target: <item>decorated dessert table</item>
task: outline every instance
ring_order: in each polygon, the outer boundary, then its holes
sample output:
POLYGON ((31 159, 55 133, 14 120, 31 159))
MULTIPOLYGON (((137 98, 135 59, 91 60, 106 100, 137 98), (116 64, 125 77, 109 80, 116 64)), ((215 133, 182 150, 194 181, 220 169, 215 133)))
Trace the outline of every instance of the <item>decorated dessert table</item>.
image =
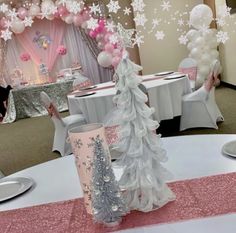
MULTIPOLYGON (((192 136, 185 136, 162 138, 163 147, 167 150, 169 161, 164 165, 173 174, 173 178, 169 180, 169 184, 176 193, 177 199, 166 206, 154 211, 147 213, 137 212, 132 212, 125 217, 120 225, 115 228, 102 228, 93 223, 90 216, 84 211, 82 198, 80 199, 83 195, 76 169, 73 155, 61 158, 38 165, 13 174, 7 178, 22 177, 27 177, 32 178, 35 183, 27 192, 11 200, 0 203, 0 229, 4 232, 94 232, 108 232, 112 231, 121 232, 149 232, 172 233, 189 232, 220 233, 226 232, 231 233, 235 232, 236 211, 235 200, 236 188, 236 162, 235 158, 222 155, 221 150, 224 144, 235 139, 236 135, 196 135, 192 136)), ((120 176, 120 170, 114 169, 117 178, 120 176)))
POLYGON ((67 95, 72 89, 73 80, 61 80, 63 81, 53 83, 25 86, 16 89, 12 89, 9 94, 7 112, 4 118, 3 123, 10 123, 20 119, 39 116, 48 114, 46 110, 43 106, 40 100, 40 91, 44 91, 49 94, 57 106, 59 111, 63 111, 68 110, 67 95))
MULTIPOLYGON (((184 76, 180 78, 170 78, 174 76, 161 76, 147 75, 142 77, 143 81, 142 83, 146 88, 148 93, 149 103, 150 107, 155 107, 154 119, 160 122, 162 120, 172 119, 176 116, 180 116, 182 111, 182 96, 186 94, 191 92, 191 90, 188 78, 184 76)), ((114 107, 113 98, 116 93, 115 84, 112 82, 105 82, 107 83, 98 84, 93 88, 85 92, 85 96, 75 93, 68 95, 68 101, 70 114, 74 114, 83 113, 83 114, 89 124, 90 123, 103 122, 104 118, 109 111, 114 107)))

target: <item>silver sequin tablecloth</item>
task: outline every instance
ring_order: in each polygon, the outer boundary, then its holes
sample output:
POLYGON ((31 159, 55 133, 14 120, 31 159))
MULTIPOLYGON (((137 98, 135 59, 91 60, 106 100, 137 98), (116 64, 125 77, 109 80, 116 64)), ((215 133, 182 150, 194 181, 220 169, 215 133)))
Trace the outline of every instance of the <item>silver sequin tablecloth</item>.
POLYGON ((3 123, 11 123, 17 120, 25 118, 34 117, 40 116, 48 114, 46 110, 43 106, 40 100, 40 91, 44 91, 50 96, 60 112, 68 110, 67 95, 72 89, 73 80, 68 80, 62 82, 46 84, 30 86, 25 87, 18 89, 14 89, 10 91, 8 102, 8 106, 6 115, 3 120, 3 123))

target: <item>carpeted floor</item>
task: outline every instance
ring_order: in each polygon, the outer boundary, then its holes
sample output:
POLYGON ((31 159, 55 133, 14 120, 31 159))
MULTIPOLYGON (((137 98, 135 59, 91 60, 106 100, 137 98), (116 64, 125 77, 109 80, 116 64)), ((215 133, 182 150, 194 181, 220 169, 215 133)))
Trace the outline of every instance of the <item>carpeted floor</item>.
MULTIPOLYGON (((10 174, 23 169, 40 163, 60 157, 59 154, 51 152, 54 131, 53 124, 47 115, 42 117, 30 118, 17 121, 11 124, 4 124, 0 125, 0 170, 6 175, 10 174)), ((183 132, 179 132, 175 130, 169 132, 164 136, 170 136, 194 134, 227 134, 236 133, 236 90, 230 89, 226 87, 219 87, 216 91, 216 100, 222 113, 225 118, 225 121, 219 125, 219 130, 209 129, 201 129, 187 130, 183 132)), ((64 113, 61 115, 65 115, 69 113, 64 113)))

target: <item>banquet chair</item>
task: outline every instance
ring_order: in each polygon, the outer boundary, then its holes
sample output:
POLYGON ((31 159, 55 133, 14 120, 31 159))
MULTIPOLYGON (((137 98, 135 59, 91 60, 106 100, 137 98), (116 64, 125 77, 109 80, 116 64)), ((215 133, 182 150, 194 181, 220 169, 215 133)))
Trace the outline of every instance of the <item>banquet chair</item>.
POLYGON ((196 86, 197 72, 197 61, 191 58, 184 58, 179 65, 178 70, 178 71, 187 75, 188 77, 190 82, 190 86, 192 90, 195 90, 196 86))
POLYGON ((61 117, 56 107, 53 103, 49 96, 44 92, 42 91, 40 94, 40 99, 44 106, 47 110, 54 124, 55 131, 52 151, 57 151, 62 155, 60 156, 68 155, 72 153, 71 145, 70 144, 67 140, 68 136, 68 130, 74 127, 76 127, 80 125, 86 124, 86 121, 82 114, 76 114, 72 115, 62 118, 61 117))
POLYGON ((186 95, 182 99, 182 114, 180 122, 180 131, 190 128, 199 128, 197 127, 213 128, 218 129, 217 122, 221 122, 225 120, 224 119, 216 103, 215 98, 215 86, 218 81, 219 68, 220 66, 218 61, 215 61, 215 65, 214 71, 212 71, 205 82, 202 87, 195 91, 186 95))

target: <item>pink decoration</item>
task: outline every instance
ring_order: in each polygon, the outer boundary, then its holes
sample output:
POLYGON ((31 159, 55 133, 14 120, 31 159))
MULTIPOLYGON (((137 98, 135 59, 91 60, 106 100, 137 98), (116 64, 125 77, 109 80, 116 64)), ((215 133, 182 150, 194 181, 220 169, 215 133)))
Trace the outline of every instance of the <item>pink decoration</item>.
POLYGON ((23 53, 20 55, 20 59, 23 61, 27 61, 31 59, 30 54, 26 52, 24 53, 23 53))
POLYGON ((59 19, 60 19, 60 13, 58 11, 54 13, 54 18, 59 19))
POLYGON ((66 55, 67 51, 66 47, 64 45, 60 45, 57 49, 58 50, 56 50, 59 55, 66 55))
POLYGON ((56 52, 57 47, 62 43, 62 41, 66 25, 63 21, 59 20, 47 21, 49 20, 38 20, 34 22, 34 27, 29 27, 25 32, 16 35, 18 40, 25 51, 29 53, 34 63, 38 66, 42 63, 41 58, 45 58, 43 62, 44 62, 50 71, 53 67, 58 55, 56 52), (53 39, 53 43, 50 44, 50 49, 45 50, 37 47, 33 41, 32 38, 36 37, 35 36, 35 28, 39 31, 45 31, 49 32, 48 36, 53 39))
POLYGON ((85 10, 82 14, 82 16, 84 20, 85 21, 89 20, 91 17, 89 11, 90 10, 85 10))
POLYGON ((18 13, 18 17, 23 20, 24 20, 27 15, 28 17, 28 13, 27 9, 23 8, 25 7, 20 7, 17 12, 18 13))
POLYGON ((189 79, 195 81, 197 76, 197 67, 189 67, 187 68, 179 68, 178 71, 182 73, 187 74, 189 79))
POLYGON ((96 41, 98 42, 102 40, 103 40, 103 34, 100 33, 96 35, 96 41))
POLYGON ((61 5, 61 6, 58 7, 58 12, 61 17, 64 16, 68 15, 69 13, 69 12, 66 7, 66 6, 61 5))
POLYGON ((92 30, 89 32, 89 36, 92 38, 95 38, 97 34, 94 30, 92 30))
MULTIPOLYGON (((124 217, 120 225, 114 228, 104 228, 103 225, 94 223, 91 215, 87 214, 84 204, 83 198, 72 200, 53 203, 6 211, 1 211, 0 228, 2 232, 9 232, 9 228, 13 232, 40 232, 38 231, 47 233, 52 232, 66 232, 70 233, 74 232, 93 233, 91 232, 102 233, 117 231, 153 225, 171 223, 210 217, 230 214, 236 212, 236 196, 234 190, 236 183, 236 173, 224 174, 173 182, 168 184, 176 195, 176 200, 157 210, 147 213, 134 211, 124 217)), ((206 226, 203 221, 202 227, 206 226)))
POLYGON ((82 15, 74 15, 73 20, 75 26, 81 26, 84 21, 82 15))
POLYGON ((115 57, 113 58, 112 59, 112 66, 115 68, 117 68, 118 64, 120 63, 121 59, 120 57, 115 57))
POLYGON ((107 43, 104 48, 105 51, 112 54, 114 50, 114 46, 112 44, 108 43, 107 43))
POLYGON ((114 48, 113 55, 115 58, 116 56, 121 57, 121 51, 119 49, 115 49, 114 48))
POLYGON ((109 39, 112 34, 108 32, 109 33, 106 33, 104 37, 104 40, 107 44, 109 41, 109 39))

